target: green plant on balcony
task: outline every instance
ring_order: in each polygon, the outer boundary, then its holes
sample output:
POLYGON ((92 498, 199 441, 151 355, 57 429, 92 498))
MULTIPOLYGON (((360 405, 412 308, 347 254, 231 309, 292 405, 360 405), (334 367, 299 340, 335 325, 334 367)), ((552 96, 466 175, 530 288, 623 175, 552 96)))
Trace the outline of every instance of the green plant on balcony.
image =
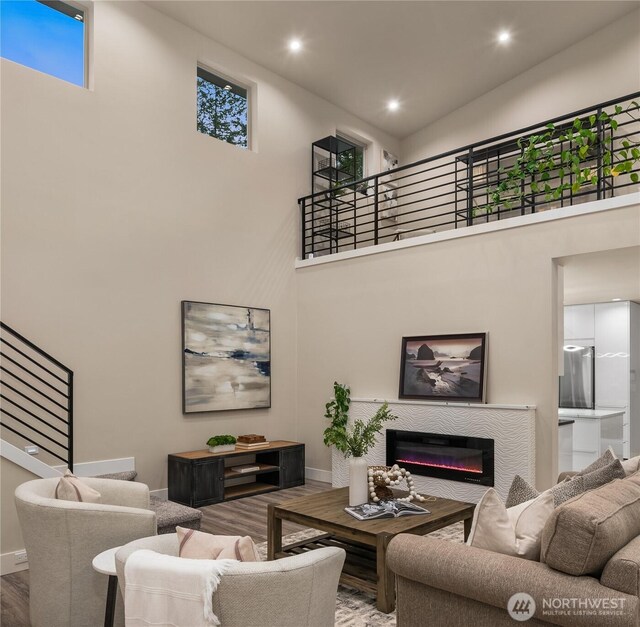
POLYGON ((520 206, 523 196, 543 194, 546 202, 558 200, 569 190, 575 195, 585 187, 598 185, 600 178, 615 177, 628 174, 632 183, 638 183, 640 178, 634 167, 640 160, 640 146, 637 141, 631 141, 627 138, 622 140, 618 149, 611 150, 602 143, 603 129, 609 127, 613 133, 620 126, 619 118, 629 116, 635 123, 639 119, 631 113, 639 109, 638 103, 633 101, 624 109, 617 104, 611 114, 603 111, 599 114, 576 118, 570 126, 558 128, 554 123, 548 123, 544 132, 518 139, 519 156, 510 168, 503 168, 498 172, 502 181, 488 192, 489 203, 473 211, 474 215, 491 213, 498 208, 511 209, 520 206), (598 167, 598 157, 600 157, 601 173, 598 167))

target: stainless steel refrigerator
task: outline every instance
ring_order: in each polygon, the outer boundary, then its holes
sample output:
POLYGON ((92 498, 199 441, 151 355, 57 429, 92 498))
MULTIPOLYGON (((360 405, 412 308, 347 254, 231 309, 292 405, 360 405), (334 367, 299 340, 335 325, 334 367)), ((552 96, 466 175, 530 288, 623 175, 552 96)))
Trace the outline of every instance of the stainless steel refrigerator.
POLYGON ((565 408, 594 409, 595 391, 594 368, 595 351, 593 346, 564 345, 563 349, 564 357, 564 375, 560 377, 559 396, 559 408, 565 408))

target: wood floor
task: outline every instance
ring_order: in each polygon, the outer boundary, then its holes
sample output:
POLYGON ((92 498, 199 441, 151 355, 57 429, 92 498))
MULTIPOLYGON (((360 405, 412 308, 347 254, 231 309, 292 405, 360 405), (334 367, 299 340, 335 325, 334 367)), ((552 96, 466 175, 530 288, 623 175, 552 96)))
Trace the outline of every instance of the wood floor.
MULTIPOLYGON (((267 540, 267 507, 269 503, 277 503, 300 496, 312 494, 330 489, 330 484, 314 481, 307 481, 306 485, 247 498, 240 499, 202 508, 203 516, 201 530, 220 535, 250 535, 256 544, 267 540)), ((0 597, 1 615, 1 623, 3 627, 30 627, 28 609, 29 587, 29 570, 1 577, 0 597)), ((290 534, 303 528, 292 523, 285 522, 283 526, 283 534, 290 534)))

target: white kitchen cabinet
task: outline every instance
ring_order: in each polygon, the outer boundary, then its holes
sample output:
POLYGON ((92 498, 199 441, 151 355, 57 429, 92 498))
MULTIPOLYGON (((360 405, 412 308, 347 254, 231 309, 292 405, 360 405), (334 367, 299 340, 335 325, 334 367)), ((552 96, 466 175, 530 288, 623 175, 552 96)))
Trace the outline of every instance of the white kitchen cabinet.
POLYGON ((582 343, 591 344, 594 337, 595 319, 595 311, 594 304, 588 304, 584 305, 575 305, 564 307, 564 336, 565 342, 568 340, 577 340, 582 343))
MULTIPOLYGON (((595 347, 595 409, 610 412, 623 412, 623 457, 630 457, 640 454, 640 304, 626 301, 614 302, 568 306, 564 308, 564 343, 595 347)), ((574 440, 582 437, 579 432, 580 428, 576 426, 574 430, 574 440)), ((591 457, 592 453, 583 452, 579 455, 591 457)))
POLYGON ((596 402, 599 406, 608 407, 626 407, 628 403, 630 362, 629 309, 629 302, 616 302, 596 304, 595 333, 596 346, 595 367, 596 402))
POLYGON ((640 454, 640 401, 636 381, 637 364, 640 357, 637 347, 632 348, 632 337, 635 339, 640 321, 638 304, 628 302, 612 302, 595 304, 595 395, 596 409, 609 411, 620 410, 624 411, 623 423, 624 427, 624 456, 629 457, 640 454))

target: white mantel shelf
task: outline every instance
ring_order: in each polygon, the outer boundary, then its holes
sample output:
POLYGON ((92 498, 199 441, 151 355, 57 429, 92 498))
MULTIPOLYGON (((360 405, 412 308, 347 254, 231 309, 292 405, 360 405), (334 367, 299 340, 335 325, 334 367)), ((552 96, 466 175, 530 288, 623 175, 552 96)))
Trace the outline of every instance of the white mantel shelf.
POLYGON ((536 409, 536 404, 489 404, 457 402, 430 401, 410 400, 383 399, 371 398, 352 398, 351 402, 380 403, 387 402, 390 404, 402 404, 407 405, 430 406, 463 407, 478 409, 502 409, 525 410, 536 409))

